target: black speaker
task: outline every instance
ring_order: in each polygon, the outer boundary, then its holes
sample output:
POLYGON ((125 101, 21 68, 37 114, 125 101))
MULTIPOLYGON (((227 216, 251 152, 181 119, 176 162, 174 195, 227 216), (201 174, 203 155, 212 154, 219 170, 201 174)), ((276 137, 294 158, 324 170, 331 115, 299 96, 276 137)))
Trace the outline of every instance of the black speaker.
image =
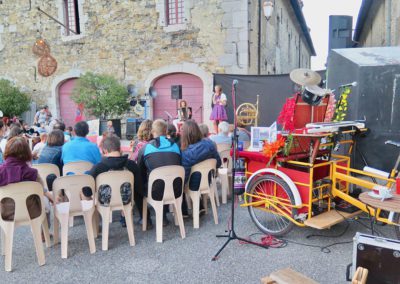
POLYGON ((134 137, 137 133, 137 131, 143 119, 129 118, 127 118, 126 125, 126 138, 130 140, 134 138, 134 137))
POLYGON ((182 99, 182 85, 172 85, 171 88, 171 99, 178 100, 182 99))

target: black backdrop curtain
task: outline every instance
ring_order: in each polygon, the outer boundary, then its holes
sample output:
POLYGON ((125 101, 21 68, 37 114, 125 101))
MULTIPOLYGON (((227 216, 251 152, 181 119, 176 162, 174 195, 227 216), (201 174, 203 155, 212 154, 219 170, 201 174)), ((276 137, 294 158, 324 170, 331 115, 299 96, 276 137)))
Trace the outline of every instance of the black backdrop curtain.
POLYGON ((290 79, 288 74, 280 75, 241 75, 219 74, 214 74, 214 85, 221 85, 223 91, 227 96, 227 107, 228 121, 232 124, 234 111, 233 109, 231 92, 233 80, 238 80, 236 102, 237 107, 243 103, 250 103, 255 104, 257 99, 257 95, 259 95, 259 115, 258 126, 268 126, 275 121, 286 99, 295 93, 294 86, 290 79))
MULTIPOLYGON (((233 80, 238 80, 236 102, 237 107, 243 103, 250 103, 255 104, 257 99, 257 95, 259 95, 259 113, 258 126, 269 126, 276 120, 287 98, 292 96, 297 91, 296 86, 289 78, 289 74, 275 75, 243 75, 221 74, 213 74, 214 78, 214 85, 221 85, 223 91, 227 96, 227 106, 228 122, 233 124, 233 110, 231 93, 233 80)), ((325 72, 324 70, 318 72, 324 79, 325 72)))

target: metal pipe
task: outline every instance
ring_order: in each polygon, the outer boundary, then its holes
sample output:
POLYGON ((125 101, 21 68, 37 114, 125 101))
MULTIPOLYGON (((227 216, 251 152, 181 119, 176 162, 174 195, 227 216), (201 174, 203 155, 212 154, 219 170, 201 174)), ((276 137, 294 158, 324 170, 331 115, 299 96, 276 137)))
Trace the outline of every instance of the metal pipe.
POLYGON ((257 74, 260 75, 261 73, 261 21, 262 13, 261 15, 262 6, 261 8, 262 2, 262 0, 259 0, 258 3, 258 45, 257 47, 258 59, 257 74))
POLYGON ((63 26, 63 27, 71 32, 76 35, 77 33, 78 35, 78 33, 74 31, 58 20, 44 11, 39 7, 37 7, 37 10, 45 15, 60 25, 63 26))
POLYGON ((391 46, 391 28, 392 8, 392 0, 386 0, 385 4, 386 12, 386 32, 385 30, 386 36, 386 46, 391 46))

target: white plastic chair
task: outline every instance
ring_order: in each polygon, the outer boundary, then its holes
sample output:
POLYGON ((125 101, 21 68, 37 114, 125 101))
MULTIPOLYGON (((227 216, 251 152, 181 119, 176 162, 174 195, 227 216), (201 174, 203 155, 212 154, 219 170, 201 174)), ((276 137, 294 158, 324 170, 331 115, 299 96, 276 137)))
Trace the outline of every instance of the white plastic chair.
POLYGON ((109 228, 110 218, 112 211, 123 210, 125 215, 128 234, 130 245, 133 246, 135 245, 134 231, 133 223, 132 208, 134 203, 133 199, 134 185, 134 178, 133 174, 129 171, 123 170, 125 171, 111 171, 103 173, 97 176, 96 181, 96 199, 95 203, 98 211, 102 218, 102 250, 108 250, 108 244, 109 228), (102 205, 98 200, 98 190, 101 185, 109 185, 111 188, 111 198, 109 206, 102 205), (123 205, 122 199, 120 193, 121 184, 128 182, 131 184, 132 192, 131 202, 125 205, 123 205))
POLYGON ((201 195, 203 195, 205 207, 206 207, 207 197, 210 198, 211 205, 215 224, 218 224, 218 217, 215 198, 215 186, 213 186, 214 180, 215 178, 211 171, 215 172, 216 166, 216 159, 208 159, 192 166, 188 184, 186 188, 186 194, 188 194, 192 202, 193 213, 193 224, 194 228, 199 228, 199 219, 200 199, 201 195), (190 190, 190 179, 193 173, 197 172, 201 174, 201 179, 198 191, 190 190), (209 182, 209 175, 211 173, 211 185, 209 182))
POLYGON ((60 197, 63 189, 65 194, 68 199, 68 202, 56 203, 54 206, 54 244, 58 243, 58 232, 59 222, 61 225, 61 258, 68 258, 68 222, 70 216, 83 216, 86 228, 87 236, 89 244, 89 249, 91 254, 95 253, 96 251, 94 236, 94 232, 93 215, 95 211, 94 201, 95 181, 93 177, 89 175, 72 175, 58 178, 54 181, 53 190, 54 200, 60 197), (82 191, 83 187, 89 187, 92 189, 93 195, 91 200, 86 200, 81 198, 83 195, 82 191))
MULTIPOLYGON (((72 162, 68 163, 63 166, 63 176, 72 175, 72 174, 77 175, 81 175, 85 174, 92 169, 93 165, 91 162, 85 161, 75 161, 77 162, 72 162)), ((74 219, 73 217, 70 217, 69 223, 70 227, 73 227, 73 223, 74 219)))
POLYGON ((68 163, 63 166, 63 176, 70 174, 80 175, 85 174, 92 169, 93 165, 93 164, 87 161, 75 161, 77 162, 72 162, 68 163))
POLYGON ((230 154, 230 149, 219 152, 219 153, 221 160, 222 163, 221 168, 218 169, 218 175, 220 179, 221 183, 221 189, 222 203, 225 204, 227 203, 227 197, 231 187, 230 185, 232 181, 232 164, 233 166, 232 158, 230 154))
POLYGON ((164 205, 173 204, 175 225, 179 224, 182 239, 185 238, 185 231, 182 212, 182 198, 185 175, 184 167, 180 166, 164 166, 152 170, 149 176, 147 198, 144 198, 143 203, 143 223, 142 227, 143 231, 146 231, 147 223, 147 204, 150 204, 154 208, 156 215, 156 240, 161 243, 163 239, 163 209, 164 205), (152 199, 152 190, 153 183, 158 180, 164 181, 164 190, 163 199, 159 201, 152 199), (179 191, 175 193, 174 188, 174 182, 180 180, 180 186, 179 191))
POLYGON ((57 177, 60 177, 60 171, 58 166, 54 164, 48 163, 43 163, 41 164, 33 164, 32 167, 38 170, 39 176, 40 176, 43 183, 44 184, 42 184, 44 188, 47 188, 47 185, 46 180, 48 175, 53 174, 57 177))
POLYGON ((12 255, 14 232, 14 228, 25 225, 30 225, 35 245, 38 262, 40 266, 45 265, 45 255, 41 235, 42 227, 43 229, 47 248, 50 246, 50 241, 49 230, 45 210, 43 188, 41 184, 37 182, 20 182, 1 187, 0 188, 0 201, 6 198, 10 198, 14 201, 15 207, 14 220, 10 221, 4 220, 0 213, 0 226, 3 232, 4 239, 3 240, 4 248, 2 252, 5 256, 5 271, 12 271, 12 255), (41 203, 41 212, 39 216, 33 219, 30 218, 26 202, 27 198, 32 195, 36 195, 39 196, 41 203))
POLYGON ((220 152, 227 150, 230 150, 232 147, 233 146, 229 143, 230 144, 226 143, 220 143, 218 144, 217 145, 217 151, 220 152))

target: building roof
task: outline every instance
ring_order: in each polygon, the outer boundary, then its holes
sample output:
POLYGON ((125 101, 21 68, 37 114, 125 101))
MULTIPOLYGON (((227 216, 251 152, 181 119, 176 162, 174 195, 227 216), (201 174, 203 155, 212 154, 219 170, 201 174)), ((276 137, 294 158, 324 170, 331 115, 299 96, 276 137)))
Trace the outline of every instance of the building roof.
POLYGON ((302 7, 299 1, 300 0, 290 0, 290 2, 294 10, 297 19, 299 23, 307 43, 311 51, 312 56, 316 56, 316 54, 312 40, 310 34, 309 29, 306 23, 303 12, 302 11, 302 7))
POLYGON ((356 43, 360 40, 360 39, 365 22, 367 18, 368 14, 373 2, 373 0, 363 0, 362 2, 358 16, 354 34, 353 39, 356 43))
POLYGON ((332 50, 332 51, 353 62, 359 66, 375 66, 400 65, 400 47, 379 47, 357 48, 350 48, 336 49, 332 50))

